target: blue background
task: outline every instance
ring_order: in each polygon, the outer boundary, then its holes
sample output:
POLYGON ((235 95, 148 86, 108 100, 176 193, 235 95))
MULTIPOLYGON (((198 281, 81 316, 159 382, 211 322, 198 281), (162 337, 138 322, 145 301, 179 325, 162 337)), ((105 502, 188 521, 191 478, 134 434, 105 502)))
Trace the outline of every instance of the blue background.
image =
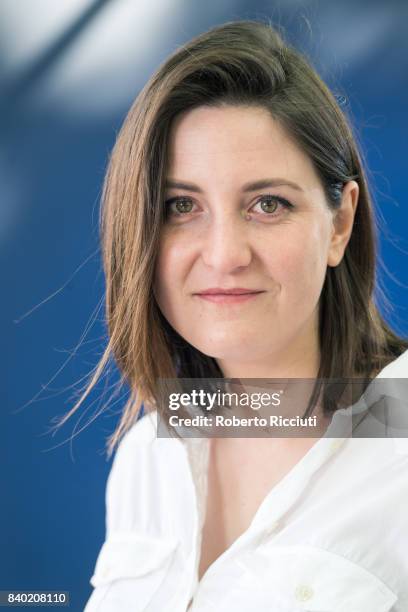
POLYGON ((89 582, 104 535, 104 493, 110 464, 104 452, 105 442, 119 418, 121 399, 78 433, 103 405, 105 384, 111 385, 118 379, 114 369, 82 409, 53 437, 48 431, 54 417, 63 415, 72 406, 79 383, 97 363, 106 339, 103 318, 103 279, 98 249, 98 203, 109 152, 132 100, 159 63, 179 45, 213 25, 240 18, 265 18, 284 27, 288 39, 308 54, 323 77, 338 94, 346 97, 345 110, 351 115, 370 168, 378 214, 382 216, 381 253, 389 273, 382 272, 383 283, 394 309, 385 316, 398 331, 407 335, 407 196, 408 20, 407 2, 346 1, 298 2, 227 1, 205 2, 159 0, 150 7, 136 1, 37 0, 17 2, 5 0, 0 5, 0 122, 1 126, 0 165, 1 340, 1 430, 0 590, 70 590, 72 610, 81 611, 92 590, 89 582))

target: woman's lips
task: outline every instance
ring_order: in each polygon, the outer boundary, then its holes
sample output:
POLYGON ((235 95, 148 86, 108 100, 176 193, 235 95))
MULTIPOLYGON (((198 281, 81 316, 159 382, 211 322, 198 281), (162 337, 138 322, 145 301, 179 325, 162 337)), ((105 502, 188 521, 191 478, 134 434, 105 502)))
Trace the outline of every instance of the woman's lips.
POLYGON ((219 304, 231 304, 245 302, 250 300, 263 293, 263 291, 256 292, 237 294, 225 294, 221 293, 213 294, 207 294, 203 293, 199 294, 196 294, 198 297, 207 301, 219 304))

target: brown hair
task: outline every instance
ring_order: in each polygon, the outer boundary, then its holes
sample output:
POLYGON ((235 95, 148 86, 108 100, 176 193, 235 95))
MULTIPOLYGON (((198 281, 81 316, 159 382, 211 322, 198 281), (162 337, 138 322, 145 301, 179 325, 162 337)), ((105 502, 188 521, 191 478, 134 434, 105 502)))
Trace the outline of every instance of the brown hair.
MULTIPOLYGON (((347 121, 335 98, 303 56, 284 42, 281 37, 269 24, 256 21, 241 21, 222 24, 195 38, 179 49, 161 65, 139 94, 128 114, 119 134, 111 156, 104 184, 101 213, 101 234, 106 285, 106 312, 109 340, 103 355, 80 399, 63 418, 60 425, 73 413, 90 393, 113 357, 131 391, 120 421, 108 442, 109 455, 136 419, 142 405, 156 404, 156 383, 159 378, 222 378, 223 374, 214 359, 201 353, 178 335, 160 312, 152 291, 156 256, 164 218, 163 191, 167 160, 167 141, 172 122, 179 113, 203 105, 250 105, 264 107, 282 124, 312 161, 326 193, 328 206, 335 209, 340 206, 343 185, 351 180, 357 180, 360 189, 353 230, 342 261, 337 267, 328 267, 320 299, 319 337, 321 354, 319 378, 372 376, 406 349, 408 342, 395 334, 382 318, 373 297, 376 286, 377 235, 372 205, 361 158, 347 121)), ((317 396, 315 392, 308 409, 310 414, 317 396)))

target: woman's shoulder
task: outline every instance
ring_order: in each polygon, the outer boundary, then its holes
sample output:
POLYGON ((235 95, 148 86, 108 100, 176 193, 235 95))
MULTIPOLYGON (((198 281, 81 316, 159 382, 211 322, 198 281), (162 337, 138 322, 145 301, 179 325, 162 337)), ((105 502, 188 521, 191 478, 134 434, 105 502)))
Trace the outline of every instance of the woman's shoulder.
POLYGON ((405 350, 395 358, 393 359, 384 367, 377 373, 376 378, 408 378, 408 349, 405 350))
POLYGON ((159 509, 154 501, 158 495, 168 496, 171 492, 171 488, 176 486, 175 479, 187 471, 185 451, 182 444, 173 439, 157 437, 157 412, 151 412, 146 414, 130 427, 119 443, 113 460, 106 487, 106 508, 107 528, 108 532, 133 530, 136 525, 143 527, 144 517, 153 512, 157 513, 157 520, 160 520, 159 509))
POLYGON ((146 413, 140 418, 128 429, 119 442, 114 455, 107 483, 108 489, 116 486, 116 483, 121 483, 124 479, 135 480, 136 473, 146 469, 149 463, 153 462, 155 454, 159 451, 160 441, 157 437, 157 411, 151 411, 146 413))
POLYGON ((123 436, 119 443, 116 452, 116 456, 119 452, 119 450, 133 446, 133 445, 151 441, 157 437, 157 410, 151 410, 147 411, 145 410, 139 418, 134 422, 123 436))

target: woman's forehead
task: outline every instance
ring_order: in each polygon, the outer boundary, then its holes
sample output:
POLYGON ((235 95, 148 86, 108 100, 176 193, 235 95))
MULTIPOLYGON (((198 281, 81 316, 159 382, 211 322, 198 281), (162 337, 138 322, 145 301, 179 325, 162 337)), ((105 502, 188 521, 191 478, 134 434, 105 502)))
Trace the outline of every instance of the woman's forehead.
POLYGON ((280 177, 297 182, 306 182, 306 188, 315 186, 317 178, 311 161, 286 131, 271 115, 267 109, 255 107, 201 107, 191 110, 176 118, 170 133, 168 153, 167 177, 179 181, 183 179, 190 182, 225 181, 229 178, 243 183, 268 177, 280 177))

